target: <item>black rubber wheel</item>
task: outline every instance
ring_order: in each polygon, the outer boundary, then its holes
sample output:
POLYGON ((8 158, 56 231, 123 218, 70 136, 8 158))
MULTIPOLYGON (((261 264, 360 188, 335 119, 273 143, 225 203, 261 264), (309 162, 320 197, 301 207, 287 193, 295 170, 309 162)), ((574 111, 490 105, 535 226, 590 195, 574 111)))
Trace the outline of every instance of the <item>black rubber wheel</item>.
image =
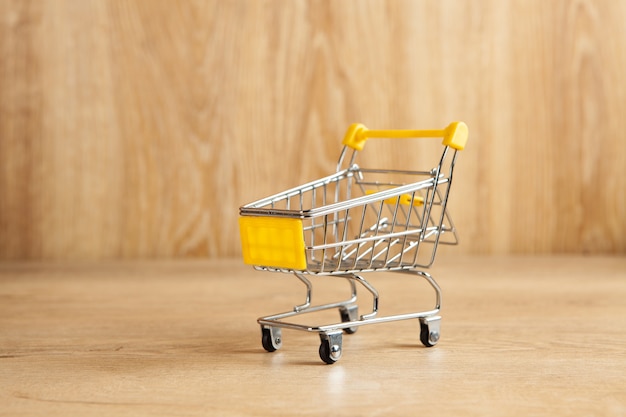
POLYGON ((274 345, 272 338, 272 335, 270 329, 264 328, 262 330, 262 345, 265 350, 269 352, 273 352, 277 350, 277 349, 274 345))
MULTIPOLYGON (((343 309, 339 309, 340 313, 341 320, 343 323, 352 321, 349 314, 348 310, 343 309)), ((347 334, 355 334, 358 329, 358 327, 354 326, 356 327, 351 327, 343 329, 343 331, 347 334)))
POLYGON ((331 357, 331 353, 330 346, 328 342, 323 342, 320 344, 319 351, 319 355, 323 362, 324 362, 331 365, 335 363, 336 361, 335 359, 331 357))
POLYGON ((430 331, 428 325, 425 323, 420 322, 420 339, 423 345, 427 347, 431 347, 435 345, 436 343, 437 342, 434 343, 430 341, 430 331))

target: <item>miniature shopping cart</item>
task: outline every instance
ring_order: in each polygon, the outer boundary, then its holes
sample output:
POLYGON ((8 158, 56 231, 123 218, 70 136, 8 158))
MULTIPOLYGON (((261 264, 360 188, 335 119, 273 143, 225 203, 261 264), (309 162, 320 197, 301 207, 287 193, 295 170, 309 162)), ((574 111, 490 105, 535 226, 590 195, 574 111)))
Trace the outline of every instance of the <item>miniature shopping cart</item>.
POLYGON ((282 328, 319 333, 320 339, 319 357, 329 365, 335 362, 342 356, 342 333, 353 333, 362 325, 418 318, 420 325, 420 340, 427 347, 433 346, 439 341, 441 290, 433 277, 423 270, 432 265, 439 244, 456 244, 458 240, 452 220, 446 210, 457 152, 464 148, 468 137, 467 125, 455 121, 443 130, 370 130, 360 124, 353 124, 347 131, 335 173, 331 175, 246 205, 240 208, 240 231, 244 261, 259 270, 294 274, 306 287, 306 301, 287 312, 259 318, 263 348, 271 353, 282 346, 282 328), (434 167, 424 171, 397 169, 375 169, 358 166, 357 159, 368 138, 420 138, 443 137, 443 152, 433 162, 434 167), (378 317, 378 292, 361 274, 375 271, 395 271, 423 277, 435 291, 435 306, 432 310, 378 317), (343 301, 319 305, 311 304, 312 283, 308 276, 327 275, 348 279, 352 295, 343 301), (322 311, 328 309, 338 309, 341 322, 317 326, 310 326, 284 320, 297 315, 322 311), (373 310, 359 317, 357 301, 357 284, 363 286, 373 297, 373 310))

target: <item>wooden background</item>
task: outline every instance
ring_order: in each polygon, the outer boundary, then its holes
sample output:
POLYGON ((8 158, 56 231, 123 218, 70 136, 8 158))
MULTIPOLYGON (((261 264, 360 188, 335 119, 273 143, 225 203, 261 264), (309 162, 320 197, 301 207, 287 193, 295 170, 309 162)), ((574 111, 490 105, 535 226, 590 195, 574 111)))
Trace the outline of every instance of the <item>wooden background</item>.
MULTIPOLYGON (((463 239, 457 253, 626 253, 626 1, 558 0, 277 1, 61 0, 0 0, 0 259, 93 259, 238 256, 237 208, 244 203, 332 172, 345 128, 355 120, 373 128, 442 128, 455 119, 470 125, 470 144, 460 157, 450 208, 463 239)), ((392 158, 404 151, 393 146, 392 158)))

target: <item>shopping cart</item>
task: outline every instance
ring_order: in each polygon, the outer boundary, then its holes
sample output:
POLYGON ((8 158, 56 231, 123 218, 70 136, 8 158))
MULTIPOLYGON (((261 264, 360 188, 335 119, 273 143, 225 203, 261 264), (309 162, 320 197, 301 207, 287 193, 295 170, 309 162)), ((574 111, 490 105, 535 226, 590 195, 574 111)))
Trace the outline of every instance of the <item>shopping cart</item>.
POLYGON ((468 137, 467 125, 456 121, 442 130, 370 130, 360 124, 352 124, 346 134, 335 174, 331 175, 240 207, 240 232, 244 262, 253 265, 256 270, 291 273, 307 286, 305 302, 296 306, 290 311, 259 318, 263 348, 271 353, 282 346, 282 328, 318 333, 321 341, 319 352, 320 358, 330 365, 342 356, 342 333, 353 333, 362 325, 418 318, 420 325, 420 341, 427 347, 435 346, 440 337, 440 320, 441 290, 432 276, 423 270, 433 265, 438 244, 456 244, 458 240, 453 222, 446 210, 457 152, 464 148, 468 137), (355 162, 368 138, 420 138, 443 137, 443 151, 434 167, 425 171, 362 168, 355 162), (410 274, 424 278, 435 291, 435 306, 431 310, 378 317, 379 292, 360 274, 377 271, 392 271, 410 274), (351 295, 347 300, 319 305, 312 305, 312 281, 306 276, 329 275, 348 279, 351 295), (339 309, 340 322, 317 326, 305 325, 284 320, 297 315, 322 311, 329 309, 339 309), (359 317, 357 301, 357 283, 365 288, 373 298, 373 310, 359 317))

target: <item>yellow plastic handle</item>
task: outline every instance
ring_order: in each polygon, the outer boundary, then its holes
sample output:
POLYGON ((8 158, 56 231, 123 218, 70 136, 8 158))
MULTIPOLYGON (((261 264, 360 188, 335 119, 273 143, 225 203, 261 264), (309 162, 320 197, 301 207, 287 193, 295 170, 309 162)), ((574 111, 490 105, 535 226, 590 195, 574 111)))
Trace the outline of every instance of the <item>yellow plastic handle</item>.
POLYGON ((468 140, 468 128, 466 124, 462 122, 453 122, 444 129, 438 130, 371 130, 359 123, 352 124, 348 129, 342 143, 358 151, 362 150, 368 138, 430 138, 443 137, 443 146, 449 146, 457 150, 463 150, 468 140))

